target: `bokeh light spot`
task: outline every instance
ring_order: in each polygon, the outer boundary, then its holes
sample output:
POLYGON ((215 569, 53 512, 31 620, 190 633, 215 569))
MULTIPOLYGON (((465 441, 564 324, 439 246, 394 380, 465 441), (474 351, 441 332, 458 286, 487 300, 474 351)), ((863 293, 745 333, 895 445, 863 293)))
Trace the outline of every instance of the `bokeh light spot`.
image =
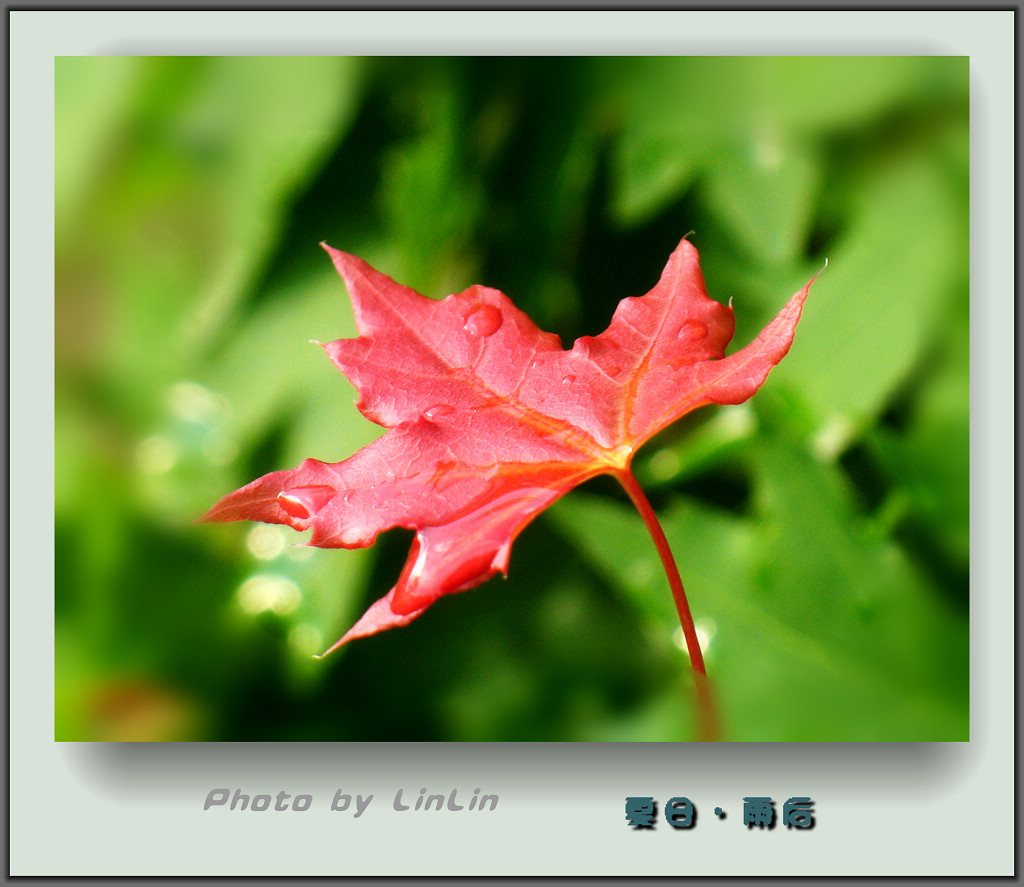
POLYGON ((135 452, 136 462, 140 471, 145 474, 154 475, 164 474, 171 470, 178 457, 178 449, 172 441, 165 437, 159 435, 155 435, 142 440, 138 445, 135 452))
POLYGON ((853 436, 854 430, 852 423, 845 416, 833 415, 815 435, 812 441, 813 453, 818 460, 827 463, 833 462, 843 451, 853 436))
POLYGON ((260 574, 249 578, 240 586, 237 592, 238 603, 245 612, 255 615, 269 610, 279 615, 286 615, 295 611, 301 600, 301 594, 295 583, 280 575, 260 574))
POLYGON ((270 560, 279 556, 284 551, 286 544, 281 530, 276 526, 264 524, 257 524, 248 534, 246 542, 249 551, 257 558, 263 560, 270 560))
POLYGON ((650 460, 650 473, 656 480, 663 481, 671 479, 679 472, 681 465, 678 453, 671 449, 665 448, 656 452, 650 460))
POLYGON ((314 627, 307 624, 299 624, 291 631, 288 638, 288 642, 295 650, 303 655, 312 655, 322 652, 323 644, 322 633, 314 627))
MULTIPOLYGON (((702 653, 707 656, 717 629, 716 621, 707 617, 695 621, 694 627, 702 653)), ((675 628, 673 635, 673 642, 679 649, 688 654, 682 627, 675 628)))
POLYGON ((172 386, 168 393, 168 405, 172 413, 184 421, 211 426, 218 423, 222 419, 225 409, 221 398, 202 386, 191 382, 179 382, 172 386))

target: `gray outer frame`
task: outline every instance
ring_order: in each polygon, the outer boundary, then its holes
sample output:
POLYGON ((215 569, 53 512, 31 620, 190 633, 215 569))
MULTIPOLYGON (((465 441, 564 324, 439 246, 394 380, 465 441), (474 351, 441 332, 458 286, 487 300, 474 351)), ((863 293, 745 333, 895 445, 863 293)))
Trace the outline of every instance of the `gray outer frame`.
POLYGON ((11 562, 10 711, 10 875, 572 874, 577 875, 1013 875, 1014 632, 1013 405, 1014 190, 1014 36, 1014 11, 952 12, 88 12, 8 12, 10 57, 11 365, 19 369, 11 391, 11 562), (53 56, 82 54, 217 54, 947 54, 971 56, 972 383, 971 742, 956 744, 673 745, 437 744, 183 745, 53 743, 53 659, 52 410, 53 56), (812 796, 817 826, 812 830, 749 831, 742 826, 742 797, 812 796), (632 831, 624 821, 626 795, 689 796, 699 810, 692 830, 632 831), (222 786, 254 794, 311 793, 314 802, 306 813, 202 810, 208 791, 222 786), (476 787, 501 798, 494 812, 397 812, 391 802, 399 787, 414 799, 420 790, 470 797, 476 787), (336 790, 374 796, 363 816, 329 810, 336 790))

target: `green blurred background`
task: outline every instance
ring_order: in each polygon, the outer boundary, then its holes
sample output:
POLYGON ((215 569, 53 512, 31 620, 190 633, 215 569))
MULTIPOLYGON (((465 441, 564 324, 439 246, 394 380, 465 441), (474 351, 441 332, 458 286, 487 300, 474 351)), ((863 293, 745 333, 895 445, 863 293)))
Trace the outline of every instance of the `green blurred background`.
POLYGON ((704 644, 728 739, 750 741, 966 740, 968 736, 968 63, 966 58, 80 58, 56 60, 56 739, 71 740, 688 740, 695 734, 689 667, 667 583, 640 519, 611 479, 600 478, 571 493, 527 528, 513 550, 509 577, 440 601, 412 625, 355 643, 321 662, 313 659, 395 582, 412 534, 393 530, 368 551, 307 549, 290 529, 259 524, 193 525, 193 520, 224 494, 264 473, 310 458, 340 461, 381 432, 354 410, 354 390, 310 341, 355 336, 346 290, 317 243, 325 239, 432 297, 481 283, 498 288, 565 342, 604 330, 619 299, 650 289, 679 238, 692 231, 712 297, 735 304, 739 348, 824 264, 790 354, 747 405, 699 410, 651 441, 634 463, 672 542, 704 644))

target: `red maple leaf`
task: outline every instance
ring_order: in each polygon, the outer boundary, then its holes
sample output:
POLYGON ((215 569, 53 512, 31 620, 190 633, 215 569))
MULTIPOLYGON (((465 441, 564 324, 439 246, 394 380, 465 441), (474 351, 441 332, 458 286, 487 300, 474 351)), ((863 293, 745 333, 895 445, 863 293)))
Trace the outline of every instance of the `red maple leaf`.
POLYGON ((330 650, 350 640, 409 623, 442 595, 464 591, 507 569, 512 544, 525 525, 562 495, 594 475, 610 473, 624 485, 654 536, 673 587, 695 668, 704 673, 681 582, 656 519, 631 471, 631 460, 641 444, 681 416, 705 404, 736 404, 749 399, 788 350, 811 282, 793 297, 753 343, 726 358, 723 352, 734 331, 733 310, 707 297, 696 250, 685 238, 673 253, 657 285, 643 297, 622 299, 605 333, 580 338, 566 351, 557 336, 542 331, 501 292, 480 285, 436 301, 398 284, 360 259, 323 244, 350 292, 360 337, 325 344, 327 355, 359 390, 358 410, 389 432, 336 465, 308 458, 296 469, 272 472, 223 498, 202 519, 208 521, 258 520, 312 531, 309 546, 352 548, 370 546, 380 531, 399 526, 417 531, 409 556, 397 583, 330 650))

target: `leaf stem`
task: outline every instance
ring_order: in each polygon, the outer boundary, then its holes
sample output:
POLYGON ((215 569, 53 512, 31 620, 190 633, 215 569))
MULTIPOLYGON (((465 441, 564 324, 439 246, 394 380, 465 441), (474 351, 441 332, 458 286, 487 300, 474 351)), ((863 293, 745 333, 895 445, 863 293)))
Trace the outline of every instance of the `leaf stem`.
POLYGON ((697 634, 680 574, 666 537, 655 512, 639 483, 630 469, 626 467, 615 472, 615 476, 627 493, 642 518, 655 545, 664 567, 674 599, 694 675, 698 704, 698 736, 701 741, 716 741, 720 739, 718 722, 697 634))

